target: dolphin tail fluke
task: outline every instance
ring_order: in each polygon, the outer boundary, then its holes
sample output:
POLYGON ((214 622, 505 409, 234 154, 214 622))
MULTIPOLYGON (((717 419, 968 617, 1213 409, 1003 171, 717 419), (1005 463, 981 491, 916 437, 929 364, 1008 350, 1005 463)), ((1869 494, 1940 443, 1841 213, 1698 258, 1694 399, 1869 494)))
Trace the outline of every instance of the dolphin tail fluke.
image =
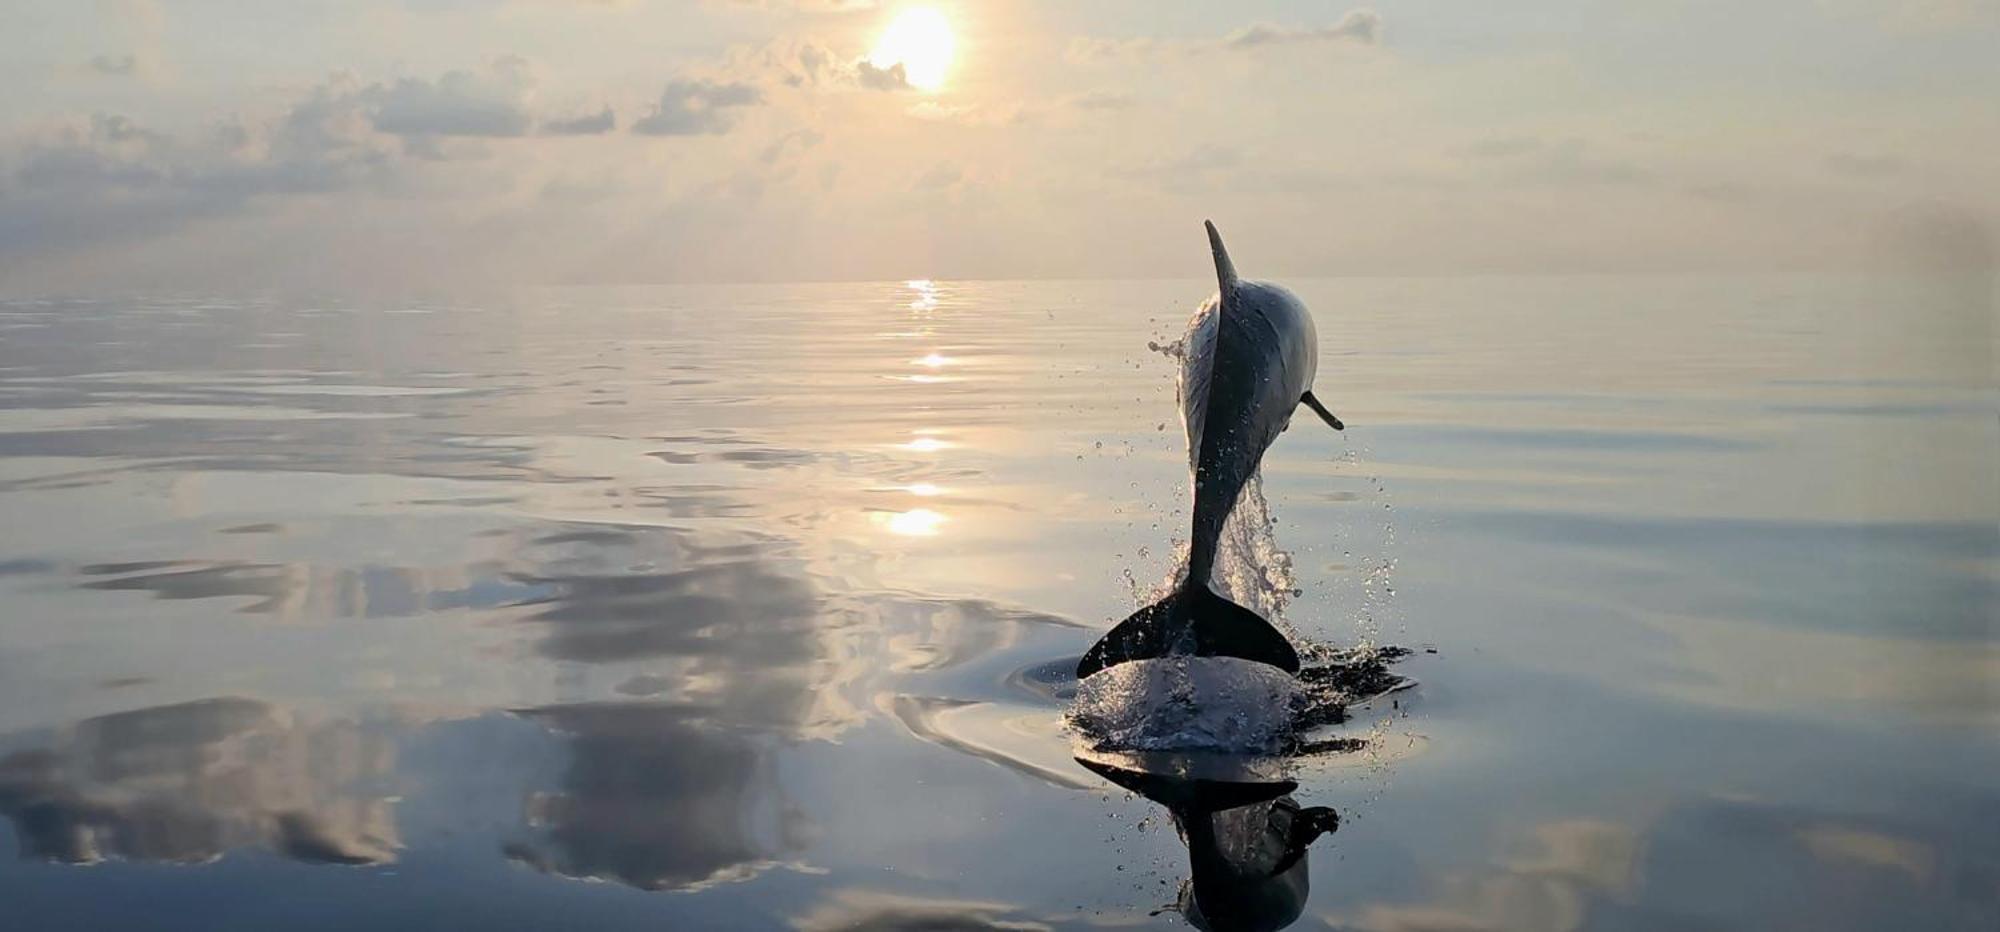
POLYGON ((1299 784, 1289 779, 1266 782, 1243 782, 1190 778, 1179 775, 1128 769, 1078 756, 1080 764, 1122 788, 1139 794, 1155 802, 1185 812, 1206 814, 1224 811, 1276 799, 1297 790, 1299 784))
POLYGON ((1297 674, 1301 665, 1297 652, 1285 636, 1255 612, 1219 596, 1203 584, 1189 583, 1167 598, 1142 608, 1113 628, 1081 658, 1076 673, 1080 680, 1108 667, 1132 661, 1164 657, 1179 647, 1179 632, 1191 631, 1187 652, 1197 656, 1227 656, 1263 663, 1297 674))

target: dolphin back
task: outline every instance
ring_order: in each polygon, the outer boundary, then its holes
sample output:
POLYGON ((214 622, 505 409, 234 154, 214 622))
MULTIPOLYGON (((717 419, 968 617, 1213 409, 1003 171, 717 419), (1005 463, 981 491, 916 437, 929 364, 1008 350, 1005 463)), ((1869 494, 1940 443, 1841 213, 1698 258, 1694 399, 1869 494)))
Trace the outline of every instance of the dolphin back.
POLYGON ((1208 581, 1223 527, 1246 485, 1256 473, 1264 453, 1289 424, 1291 416, 1312 383, 1317 363, 1317 336, 1309 313, 1288 290, 1270 283, 1241 281, 1212 223, 1207 227, 1218 280, 1218 295, 1198 309, 1187 330, 1179 390, 1194 489, 1189 570, 1194 581, 1208 581))

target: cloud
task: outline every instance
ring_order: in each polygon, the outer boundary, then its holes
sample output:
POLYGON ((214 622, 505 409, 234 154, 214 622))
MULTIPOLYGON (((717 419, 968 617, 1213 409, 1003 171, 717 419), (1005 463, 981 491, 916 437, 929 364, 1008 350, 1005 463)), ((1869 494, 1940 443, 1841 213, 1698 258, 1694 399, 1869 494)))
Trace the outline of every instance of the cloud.
POLYGON ((237 123, 223 133, 223 144, 229 146, 238 163, 246 167, 273 170, 286 177, 274 186, 283 190, 327 191, 351 186, 356 180, 355 169, 365 167, 382 168, 402 151, 395 140, 379 134, 371 111, 349 78, 337 76, 297 103, 274 125, 261 127, 237 123))
POLYGON ((131 51, 99 53, 65 69, 65 73, 88 79, 149 81, 160 76, 163 72, 160 55, 156 49, 142 47, 131 51))
MULTIPOLYGON (((530 568, 510 576, 535 594, 517 605, 534 610, 529 620, 547 629, 537 648, 546 657, 572 663, 616 664, 645 659, 655 673, 677 667, 683 674, 671 699, 684 705, 678 716, 698 725, 774 730, 797 736, 838 730, 855 715, 825 680, 830 649, 822 626, 825 598, 816 580, 785 563, 774 540, 738 540, 727 545, 689 532, 649 529, 598 536, 584 549, 565 536, 540 540, 530 568)), ((735 451, 759 457, 738 462, 785 462, 794 451, 735 451)))
POLYGON ((1126 110, 1136 106, 1136 98, 1131 94, 1119 92, 1092 92, 1078 95, 1065 99, 1064 104, 1077 110, 1096 111, 1126 110))
POLYGON ((1538 138, 1521 136, 1493 137, 1479 140, 1459 148, 1455 153, 1463 157, 1475 159, 1497 159, 1523 155, 1539 149, 1542 144, 1538 138))
POLYGON ((22 138, 0 172, 0 258, 59 253, 71 249, 128 242, 172 231, 205 218, 241 211, 259 198, 394 187, 413 158, 438 158, 447 154, 435 145, 436 136, 513 131, 512 115, 503 123, 491 108, 462 108, 469 87, 449 78, 414 89, 411 83, 362 85, 347 76, 338 75, 315 87, 280 114, 263 120, 233 119, 181 137, 151 129, 120 113, 97 113, 22 138))
POLYGON ((1574 138, 1551 142, 1530 136, 1485 138, 1455 150, 1461 158, 1488 166, 1504 180, 1518 184, 1573 186, 1580 185, 1644 185, 1656 181, 1655 174, 1629 161, 1597 155, 1586 140, 1574 138))
POLYGON ((896 91, 911 89, 905 66, 899 62, 880 68, 865 58, 846 62, 826 46, 812 38, 778 37, 756 51, 734 53, 732 57, 735 64, 775 75, 778 82, 793 88, 833 88, 858 87, 869 90, 896 91))
POLYGON ((837 70, 833 53, 813 40, 785 37, 773 41, 752 56, 753 63, 777 74, 781 82, 792 87, 818 86, 831 80, 837 70))
POLYGON ((815 146, 824 140, 824 135, 816 129, 805 128, 786 133, 773 142, 760 153, 760 161, 767 165, 773 165, 780 161, 787 153, 802 152, 815 146))
MULTIPOLYGON (((377 82, 338 72, 273 110, 232 115, 207 126, 157 127, 119 111, 57 117, 0 139, 0 279, 13 283, 39 278, 44 289, 107 279, 109 264, 148 281, 190 280, 219 268, 244 268, 248 277, 315 274, 221 257, 273 250, 278 237, 313 243, 364 236, 336 233, 341 225, 406 230, 429 221, 450 229, 454 215, 435 201, 482 199, 490 206, 523 197, 540 206, 557 179, 496 146, 519 147, 527 137, 605 134, 632 122, 609 107, 540 113, 534 105, 536 82, 527 61, 509 56, 484 66, 377 82), (239 220, 259 233, 239 237, 220 222, 239 220), (448 171, 426 165, 477 157, 481 167, 456 164, 448 171), (329 210, 336 223, 305 219, 329 210)), ((764 100, 756 85, 717 80, 672 83, 639 133, 721 133, 732 126, 743 108, 764 100)))
POLYGON ((1295 199, 1353 185, 1352 177, 1319 160, 1288 157, 1282 153, 1244 151, 1231 145, 1201 144, 1177 156, 1156 158, 1106 169, 1107 177, 1131 183, 1142 190, 1192 197, 1209 198, 1219 194, 1271 196, 1295 199))
POLYGON ((632 8, 638 4, 638 0, 401 0, 403 6, 416 11, 428 13, 447 13, 465 11, 485 12, 537 3, 548 6, 574 9, 591 8, 607 10, 632 8))
POLYGON ((931 122, 984 127, 1016 127, 1061 121, 1064 117, 1073 123, 1079 119, 1088 119, 1093 114, 1102 114, 1129 109, 1137 105, 1137 99, 1129 94, 1102 92, 1066 96, 1047 100, 992 100, 982 103, 947 104, 931 98, 920 99, 905 111, 908 116, 931 122))
MULTIPOLYGON (((658 657, 691 657, 711 672, 728 672, 736 686, 782 662, 814 660, 820 648, 811 624, 819 595, 808 580, 784 574, 767 561, 743 560, 655 574, 573 574, 523 575, 518 581, 552 592, 532 619, 550 625, 549 635, 539 646, 545 655, 565 661, 595 663, 658 657)), ((780 670, 771 679, 784 681, 780 670)))
MULTIPOLYGON (((1990 876, 2000 851, 1974 819, 1844 814, 1801 805, 1746 799, 1694 798, 1656 815, 1623 820, 1563 819, 1512 831, 1497 850, 1507 852, 1478 868, 1443 875, 1414 902, 1389 898, 1367 904, 1356 914, 1325 917, 1333 927, 1380 932, 1451 929, 1594 928, 1620 924, 1635 916, 1656 917, 1664 925, 1693 925, 1699 902, 1731 902, 1730 925, 1745 928, 1951 928, 1990 925, 1990 900, 1940 894, 1952 877, 1990 876)), ((1990 819, 1991 803, 1983 799, 1964 809, 1990 819)))
POLYGON ((0 176, 0 257, 100 245, 173 229, 190 218, 212 212, 227 199, 192 189, 186 182, 181 154, 167 136, 145 129, 121 114, 96 114, 81 125, 64 125, 30 139, 14 156, 12 171, 0 176))
POLYGON ((137 75, 141 69, 141 64, 137 55, 129 53, 120 55, 101 54, 94 56, 85 63, 85 70, 101 76, 130 77, 137 75))
POLYGON ((167 172, 161 162, 169 141, 164 135, 145 129, 123 115, 109 114, 92 115, 87 129, 65 128, 45 143, 29 148, 15 176, 27 185, 56 188, 80 184, 119 185, 141 187, 163 180, 167 172))
POLYGON ((902 932, 924 929, 1006 932, 1048 932, 1053 926, 1022 914, 1016 906, 1000 902, 918 897, 864 889, 838 888, 791 922, 798 932, 825 932, 860 928, 902 932))
POLYGON ((1380 44, 1382 18, 1372 10, 1351 10, 1333 25, 1310 27, 1290 27, 1264 23, 1254 23, 1230 32, 1218 38, 1202 39, 1169 39, 1149 37, 1116 38, 1080 37, 1072 39, 1064 56, 1074 64, 1169 55, 1196 55, 1215 52, 1248 52, 1272 46, 1317 43, 1337 43, 1372 46, 1380 44))
POLYGON ((783 794, 768 747, 746 735, 703 727, 700 710, 674 703, 614 702, 548 706, 517 713, 561 736, 570 751, 559 788, 533 793, 526 802, 533 834, 502 846, 506 857, 540 871, 567 877, 614 881, 645 890, 690 890, 751 878, 802 847, 808 826, 804 814, 783 794))
POLYGON ((559 118, 543 121, 539 131, 544 135, 592 135, 608 133, 616 129, 616 119, 614 111, 607 105, 597 113, 568 118, 559 118))
POLYGON ((904 65, 900 61, 885 68, 878 68, 865 59, 854 64, 857 81, 862 87, 873 90, 904 90, 910 88, 904 65))
POLYGON ((1824 161, 1825 168, 1837 174, 1859 178, 1878 178, 1899 174, 1907 167, 1901 158, 1892 155, 1845 152, 1836 152, 1827 156, 1824 161))
MULTIPOLYGON (((1970 279, 1980 291, 2000 264, 2000 241, 1996 239, 1990 218, 1961 206, 1936 203, 1918 203, 1901 208, 1885 220, 1877 234, 1886 250, 1900 263, 1954 280, 1970 279)), ((1967 320, 1980 320, 1976 310, 1969 310, 1967 320)))
POLYGON ((652 113, 634 123, 632 128, 635 133, 659 136, 682 136, 726 133, 735 126, 736 112, 743 108, 763 104, 763 93, 751 84, 739 82, 720 82, 698 79, 672 81, 666 85, 652 113))
POLYGON ((1569 140, 1546 148, 1545 155, 1524 166, 1518 177, 1530 182, 1566 185, 1641 185, 1653 183, 1653 173, 1627 160, 1605 157, 1593 154, 1587 144, 1580 140, 1569 140))
POLYGON ((1070 42, 1065 52, 1065 58, 1073 63, 1084 63, 1141 57, 1178 48, 1183 50, 1190 47, 1190 43, 1178 43, 1168 40, 1140 37, 1131 38, 1075 37, 1070 42))
POLYGON ((918 177, 913 184, 914 190, 942 190, 952 187, 963 180, 964 174, 961 168, 948 162, 940 162, 918 177))
POLYGON ((862 12, 874 9, 879 6, 878 0, 725 0, 726 5, 770 11, 789 11, 807 14, 832 14, 862 12))
POLYGON ((926 99, 918 102, 906 111, 909 116, 923 120, 942 123, 953 123, 966 126, 1019 126, 1033 122, 1045 114, 1046 107, 1017 102, 998 102, 987 104, 970 104, 948 105, 932 99, 926 99))
POLYGON ((1256 23, 1231 33, 1220 42, 1223 47, 1234 50, 1247 50, 1269 45, 1345 41, 1375 46, 1379 40, 1381 21, 1380 16, 1371 10, 1353 10, 1344 15, 1338 23, 1323 27, 1284 27, 1261 23, 1256 23))
POLYGON ((407 77, 386 85, 377 84, 362 92, 361 99, 369 106, 375 129, 398 136, 429 136, 510 137, 526 135, 534 121, 528 111, 527 99, 533 80, 527 61, 513 55, 496 60, 486 72, 448 71, 435 81, 407 77))
POLYGON ((1242 164, 1242 154, 1232 147, 1203 143, 1182 155, 1112 170, 1112 175, 1177 192, 1187 192, 1209 190, 1216 186, 1224 175, 1242 164))
POLYGON ((394 740, 375 723, 311 720, 260 701, 238 698, 213 699, 127 711, 84 720, 57 732, 49 744, 0 755, 0 815, 12 823, 22 857, 82 865, 111 859, 188 864, 210 861, 238 848, 260 847, 304 863, 371 864, 393 861, 401 844, 390 800, 378 790, 394 767, 394 740))

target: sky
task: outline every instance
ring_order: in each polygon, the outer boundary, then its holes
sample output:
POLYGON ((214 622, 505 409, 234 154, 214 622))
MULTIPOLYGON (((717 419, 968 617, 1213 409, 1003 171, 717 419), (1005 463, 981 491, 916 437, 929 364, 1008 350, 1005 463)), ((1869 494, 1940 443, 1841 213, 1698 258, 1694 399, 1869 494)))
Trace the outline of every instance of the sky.
POLYGON ((1991 268, 2000 158, 2000 4, 1985 0, 1629 0, 1194 3, 1144 0, 129 0, 0 0, 0 294, 171 290, 461 288, 481 285, 952 278, 1203 277, 1201 220, 1215 219, 1247 275, 1802 272, 1914 262, 1991 268), (934 40, 884 50, 882 35, 916 6, 950 30, 948 65, 934 40))

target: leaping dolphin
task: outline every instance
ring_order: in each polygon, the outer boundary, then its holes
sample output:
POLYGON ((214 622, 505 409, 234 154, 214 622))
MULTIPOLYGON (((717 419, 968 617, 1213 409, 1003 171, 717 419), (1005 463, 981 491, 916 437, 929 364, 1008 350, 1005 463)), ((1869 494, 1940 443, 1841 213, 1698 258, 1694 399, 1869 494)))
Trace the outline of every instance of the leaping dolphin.
POLYGON ((1191 543, 1186 575, 1175 593, 1142 609, 1113 628, 1082 657, 1076 670, 1079 679, 1120 663, 1175 654, 1235 657, 1269 664, 1296 674, 1301 665, 1296 651, 1284 635, 1253 611, 1219 596, 1208 588, 1225 522, 1268 448, 1302 402, 1338 431, 1345 427, 1310 391, 1316 371, 1317 339, 1311 316, 1295 296, 1276 284, 1240 280, 1214 224, 1205 223, 1218 279, 1218 293, 1199 307, 1188 328, 1178 394, 1188 442, 1194 498, 1191 543))

